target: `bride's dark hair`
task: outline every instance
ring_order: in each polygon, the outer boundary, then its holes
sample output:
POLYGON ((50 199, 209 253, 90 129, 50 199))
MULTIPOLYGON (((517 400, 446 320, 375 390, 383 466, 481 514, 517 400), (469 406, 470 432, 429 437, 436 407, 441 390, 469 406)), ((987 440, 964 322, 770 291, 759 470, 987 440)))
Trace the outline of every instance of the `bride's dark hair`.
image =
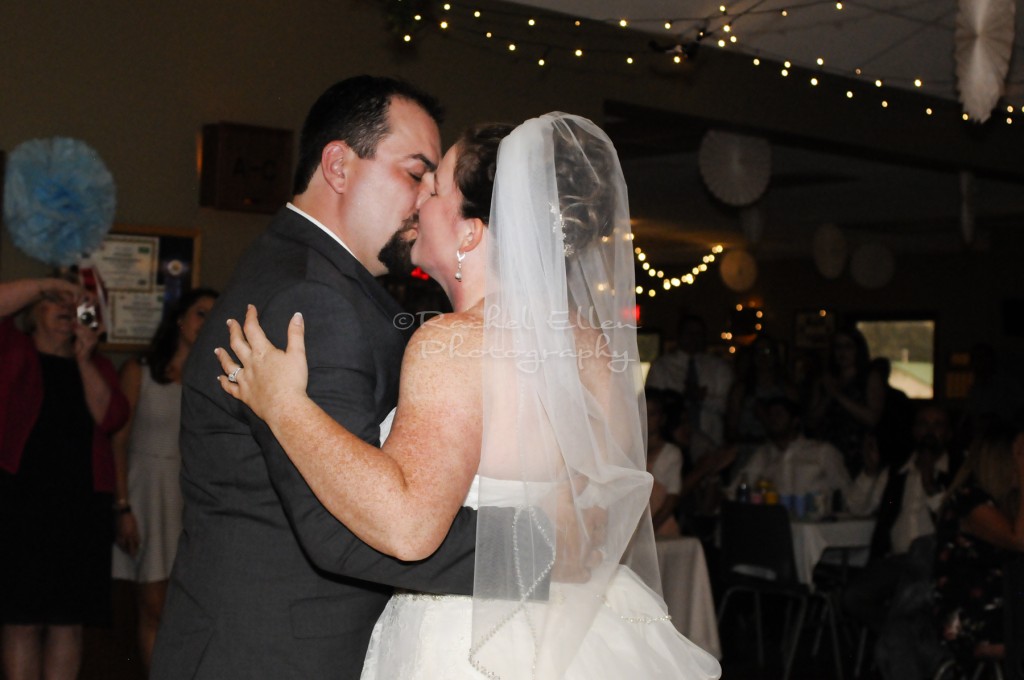
POLYGON ((555 170, 567 256, 581 252, 591 243, 612 232, 617 197, 610 177, 618 171, 614 148, 605 140, 591 134, 571 119, 564 119, 553 127, 555 170))
POLYGON ((498 148, 502 140, 516 127, 505 123, 488 123, 474 126, 464 132, 457 143, 459 153, 454 173, 454 179, 463 197, 461 212, 464 218, 478 218, 488 225, 490 215, 498 148))

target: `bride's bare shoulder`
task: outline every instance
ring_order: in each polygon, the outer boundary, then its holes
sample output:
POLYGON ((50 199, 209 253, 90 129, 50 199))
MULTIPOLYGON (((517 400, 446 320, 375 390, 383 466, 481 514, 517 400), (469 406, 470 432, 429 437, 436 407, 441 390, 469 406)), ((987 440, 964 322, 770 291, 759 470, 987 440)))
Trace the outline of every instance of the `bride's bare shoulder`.
POLYGON ((448 360, 478 356, 474 351, 481 346, 483 334, 483 324, 481 316, 471 311, 467 312, 443 314, 433 317, 420 326, 409 341, 406 351, 406 360, 422 360, 430 358, 448 360))

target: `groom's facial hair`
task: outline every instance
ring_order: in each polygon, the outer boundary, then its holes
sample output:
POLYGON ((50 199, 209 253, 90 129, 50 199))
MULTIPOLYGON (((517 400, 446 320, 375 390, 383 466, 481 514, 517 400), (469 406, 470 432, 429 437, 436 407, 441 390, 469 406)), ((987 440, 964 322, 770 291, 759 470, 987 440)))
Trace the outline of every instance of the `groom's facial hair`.
POLYGON ((389 274, 402 276, 409 275, 414 269, 411 259, 411 249, 416 237, 410 237, 409 232, 415 228, 418 220, 416 215, 404 220, 402 227, 396 231, 378 253, 378 259, 387 269, 389 274))

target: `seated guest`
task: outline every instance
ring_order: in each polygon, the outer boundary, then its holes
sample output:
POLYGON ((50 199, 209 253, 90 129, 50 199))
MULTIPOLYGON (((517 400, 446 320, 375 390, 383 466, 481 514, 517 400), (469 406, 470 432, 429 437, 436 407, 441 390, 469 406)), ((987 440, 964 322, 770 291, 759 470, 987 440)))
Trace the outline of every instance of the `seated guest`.
POLYGON ((653 523, 656 536, 665 537, 680 536, 680 529, 674 514, 679 501, 682 484, 683 456, 682 450, 667 438, 667 403, 671 399, 664 391, 648 388, 645 392, 648 428, 647 470, 654 478, 650 505, 653 523))
POLYGON ((877 446, 872 446, 873 437, 866 440, 863 470, 854 481, 848 500, 849 508, 856 514, 871 514, 877 510, 877 520, 872 540, 870 560, 866 568, 852 576, 843 593, 842 604, 844 610, 852 619, 879 634, 874 660, 884 677, 917 677, 921 672, 912 650, 922 647, 920 629, 924 629, 925 638, 930 635, 930 625, 920 623, 921 598, 899 597, 923 590, 926 600, 934 549, 934 518, 951 480, 950 472, 958 459, 949 450, 952 432, 947 411, 927 403, 918 409, 912 427, 914 446, 905 463, 883 467, 877 446))
POLYGON ((1002 565, 1010 554, 1024 552, 1024 493, 1024 426, 1014 430, 994 426, 972 449, 964 465, 957 474, 942 506, 937 524, 937 551, 934 572, 936 600, 935 611, 943 642, 963 668, 968 667, 978 653, 997 657, 1003 650, 1003 588, 1002 565))
POLYGON ((795 401, 787 398, 775 398, 767 401, 765 405, 765 424, 768 442, 757 449, 738 471, 728 489, 729 498, 735 497, 736 488, 744 478, 751 486, 762 478, 772 482, 780 495, 832 494, 836 491, 846 493, 850 484, 850 480, 843 462, 842 454, 832 445, 827 442, 809 439, 802 435, 799 408, 795 401))

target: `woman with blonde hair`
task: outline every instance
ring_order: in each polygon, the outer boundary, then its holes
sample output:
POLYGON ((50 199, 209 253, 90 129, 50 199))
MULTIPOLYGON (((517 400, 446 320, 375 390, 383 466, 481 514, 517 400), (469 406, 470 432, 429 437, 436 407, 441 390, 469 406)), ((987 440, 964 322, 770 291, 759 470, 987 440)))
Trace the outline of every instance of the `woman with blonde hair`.
POLYGON ((1000 656, 1004 642, 1002 601, 1003 587, 1003 563, 1011 552, 1024 552, 1024 496, 1020 493, 1024 479, 1024 428, 1019 423, 1016 429, 995 428, 975 445, 947 493, 937 524, 937 551, 934 575, 936 596, 936 613, 944 642, 961 665, 971 662, 977 654, 1000 656))

